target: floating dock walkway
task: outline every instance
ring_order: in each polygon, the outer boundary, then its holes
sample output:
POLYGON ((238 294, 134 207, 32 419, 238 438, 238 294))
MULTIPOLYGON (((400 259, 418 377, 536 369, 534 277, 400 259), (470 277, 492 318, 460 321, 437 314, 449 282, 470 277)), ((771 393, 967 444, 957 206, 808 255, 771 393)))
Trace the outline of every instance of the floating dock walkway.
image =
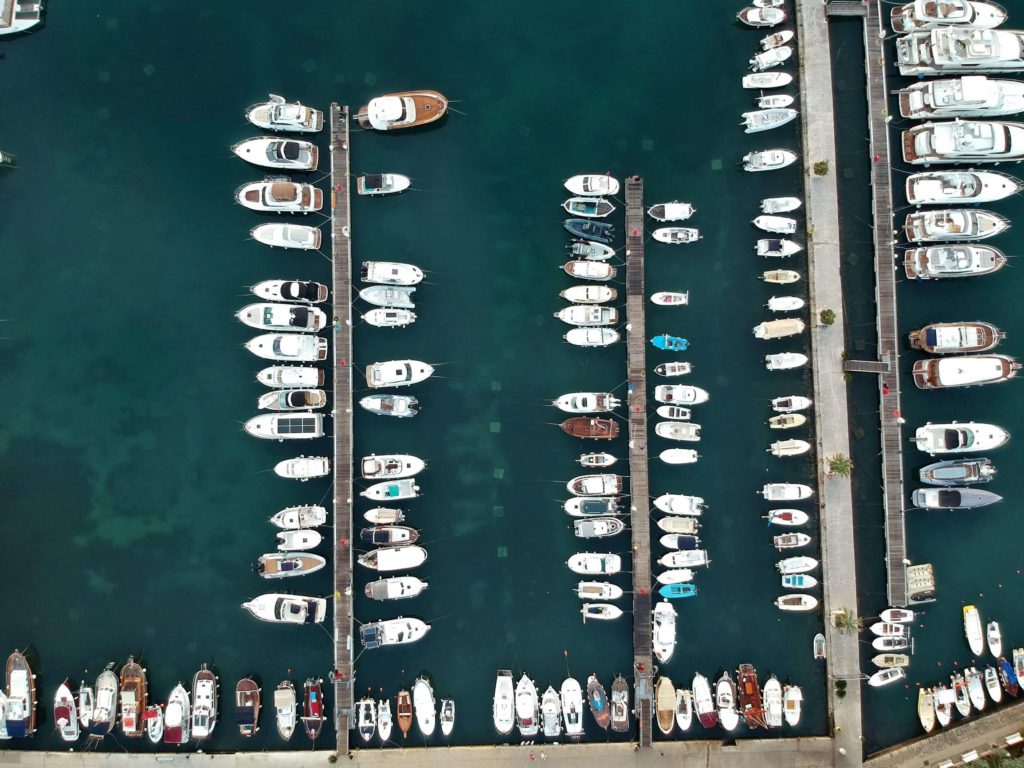
POLYGON ((334 645, 334 718, 338 755, 348 753, 353 709, 353 610, 352 591, 353 431, 352 427, 353 409, 351 287, 351 247, 349 125, 348 107, 332 103, 330 109, 332 295, 334 312, 332 369, 333 373, 334 432, 333 479, 334 645))

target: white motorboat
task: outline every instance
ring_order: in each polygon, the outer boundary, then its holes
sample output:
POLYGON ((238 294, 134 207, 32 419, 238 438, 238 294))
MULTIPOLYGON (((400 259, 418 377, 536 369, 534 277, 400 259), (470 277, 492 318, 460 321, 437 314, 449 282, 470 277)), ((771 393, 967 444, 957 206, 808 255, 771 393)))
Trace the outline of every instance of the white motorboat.
POLYGON ((163 738, 164 726, 164 709, 162 705, 157 704, 153 704, 146 707, 143 717, 147 737, 150 743, 154 745, 160 744, 163 738))
POLYGON ((652 612, 653 627, 651 640, 654 653, 657 659, 663 663, 667 663, 672 656, 677 642, 676 623, 677 612, 669 601, 661 600, 655 606, 652 612))
POLYGON ((607 328, 574 328, 562 336, 569 343, 575 346, 586 347, 598 347, 609 346, 619 340, 619 333, 613 329, 607 328))
POLYGON ((762 72, 745 75, 742 79, 742 85, 743 89, 759 90, 777 88, 786 86, 792 83, 793 77, 791 74, 782 72, 762 72))
POLYGON ((393 501, 409 499, 418 497, 420 488, 411 477, 403 479, 392 480, 376 483, 361 491, 360 495, 371 500, 382 501, 393 501))
POLYGON ((691 690, 677 689, 676 694, 676 704, 675 717, 677 726, 684 732, 688 730, 692 723, 693 715, 693 698, 691 690))
POLYGON ((328 352, 328 343, 327 339, 299 333, 267 333, 256 336, 245 343, 245 348, 260 358, 271 360, 291 362, 314 362, 326 359, 328 352))
POLYGON ((312 529, 284 529, 276 534, 278 552, 289 552, 313 549, 319 546, 322 541, 322 534, 312 529))
POLYGON ((902 76, 909 77, 965 72, 981 72, 985 73, 1018 72, 1024 69, 1024 57, 1021 53, 1023 32, 1015 30, 994 30, 947 26, 928 30, 912 32, 896 39, 896 63, 902 76))
POLYGON ((748 153, 743 158, 743 170, 751 172, 757 172, 774 170, 786 167, 794 163, 797 158, 795 153, 786 149, 767 149, 748 153))
POLYGON ((242 604, 253 616, 265 622, 303 624, 322 623, 326 615, 327 602, 325 598, 275 593, 266 593, 242 604))
POLYGON ((623 613, 621 609, 614 605, 603 603, 585 603, 580 610, 585 624, 587 620, 613 620, 621 617, 623 613))
POLYGON ((561 297, 575 304, 600 304, 615 300, 617 293, 616 289, 606 286, 579 285, 573 286, 560 292, 561 297))
POLYGON ((250 106, 246 110, 246 119, 255 126, 265 130, 304 133, 316 133, 323 129, 323 112, 298 103, 288 103, 279 95, 269 94, 268 101, 250 106))
POLYGON ((905 193, 909 203, 915 205, 954 204, 992 202, 1004 199, 1019 192, 1022 185, 1019 180, 998 172, 990 171, 972 171, 943 171, 918 173, 908 176, 905 187, 905 193))
POLYGON ((784 716, 787 724, 794 727, 798 725, 801 717, 802 692, 799 686, 793 685, 786 685, 783 692, 784 708, 784 716))
POLYGON ((390 572, 417 567, 427 560, 427 551, 418 545, 409 546, 385 547, 371 550, 359 556, 356 561, 366 568, 380 572, 390 572))
POLYGON ((363 282, 387 285, 404 286, 411 286, 420 283, 424 278, 424 273, 418 266, 406 263, 375 261, 366 261, 361 264, 360 277, 363 282))
POLYGON ((407 176, 395 173, 379 173, 377 174, 364 174, 357 177, 356 189, 358 194, 362 196, 380 196, 400 193, 408 189, 411 185, 411 179, 407 176))
POLYGON ((356 715, 358 733, 365 743, 369 743, 377 731, 377 709, 375 700, 371 696, 366 696, 359 699, 356 703, 356 715))
POLYGON ((607 174, 585 174, 573 176, 564 182, 564 186, 570 193, 580 196, 612 196, 618 194, 620 187, 619 180, 607 174))
POLYGON ((918 449, 931 455, 989 451, 999 447, 1006 443, 1010 436, 1006 430, 993 424, 971 422, 961 423, 955 421, 950 423, 927 424, 917 429, 913 439, 918 449))
MULTIPOLYGON (((325 567, 327 561, 324 557, 307 552, 297 551, 290 551, 283 553, 270 553, 261 555, 257 562, 256 567, 257 572, 262 578, 271 579, 285 578, 313 573, 325 567)), ((279 544, 279 549, 283 546, 279 544)))
POLYGON ((300 456, 300 457, 284 460, 275 465, 274 470, 277 475, 289 479, 296 479, 304 482, 312 479, 327 476, 330 472, 330 460, 325 457, 310 457, 300 456))
POLYGON ((698 496, 677 494, 663 494, 653 501, 655 508, 667 514, 674 515, 700 516, 707 507, 703 498, 698 496))
POLYGON ((622 477, 612 474, 590 474, 576 477, 566 483, 566 487, 572 495, 583 496, 607 496, 619 493, 622 489, 622 477))
POLYGON ((416 322, 416 314, 406 309, 395 309, 382 307, 371 310, 361 316, 362 320, 375 327, 404 327, 416 322))
POLYGON ((657 241, 668 244, 682 244, 695 242, 701 238, 700 231, 694 228, 678 227, 664 227, 653 230, 652 237, 657 241))
POLYGON ((364 512, 363 517, 365 521, 374 525, 394 525, 403 523, 405 520, 405 513, 400 509, 388 507, 376 507, 364 512))
POLYGON ((567 562, 569 569, 578 574, 585 575, 612 575, 621 571, 621 556, 613 554, 591 553, 578 553, 571 556, 567 562))
POLYGON ((906 674, 904 669, 900 667, 891 667, 875 671, 868 679, 868 685, 874 687, 881 687, 892 683, 904 678, 906 674))
POLYGON ((662 565, 669 569, 685 569, 709 565, 711 563, 706 550, 698 549, 686 550, 673 551, 661 556, 658 561, 662 565))
POLYGON ((691 373, 693 368, 691 363, 687 362, 671 362, 659 364, 655 367, 654 372, 658 375, 666 377, 677 377, 691 373))
POLYGON ((983 322, 955 322, 951 323, 930 323, 908 334, 911 348, 939 355, 987 352, 997 346, 1005 337, 1005 333, 992 324, 983 322))
POLYGON ((874 665, 880 668, 907 668, 910 664, 910 656, 907 654, 885 653, 873 656, 871 660, 874 665))
POLYGON ((671 534, 694 535, 699 531, 700 525, 699 521, 692 517, 665 517, 657 520, 657 526, 660 530, 671 534))
POLYGON ((797 222, 793 218, 774 215, 762 215, 755 218, 753 221, 754 226, 764 231, 780 234, 791 234, 795 232, 797 227, 797 222))
POLYGON ((957 208, 925 211, 907 214, 904 226, 904 232, 908 240, 917 242, 932 241, 975 241, 990 238, 1009 228, 1009 221, 1001 216, 989 211, 957 208))
POLYGON ((607 281, 612 279, 616 275, 617 271, 614 267, 604 262, 588 260, 572 260, 563 265, 562 269, 571 277, 587 280, 600 281, 607 281))
POLYGON ((613 257, 616 252, 614 248, 606 244, 585 240, 575 240, 565 247, 574 258, 597 261, 605 261, 613 257))
POLYGON ((372 285, 359 290, 359 298, 373 305, 386 308, 415 309, 415 304, 413 300, 416 287, 377 285, 372 285))
POLYGON ((783 109, 791 106, 795 100, 793 96, 788 94, 766 94, 758 97, 755 103, 758 109, 783 109))
POLYGON ((405 599, 417 596, 428 587, 428 582, 412 576, 402 576, 379 579, 367 583, 364 589, 364 593, 368 598, 381 601, 405 599))
POLYGON ((781 685, 773 673, 763 687, 764 716, 767 727, 772 728, 776 728, 781 727, 783 720, 783 698, 781 685))
MULTIPOLYGON (((806 573, 817 568, 819 564, 817 560, 808 556, 796 556, 784 559, 778 562, 776 567, 780 574, 785 575, 806 573)), ((895 626, 904 626, 902 625, 892 625, 895 626)))
POLYGON ((684 292, 657 292, 651 295, 651 302, 660 306, 684 306, 689 304, 689 291, 684 292))
POLYGON ((786 20, 786 13, 782 9, 774 7, 764 7, 752 6, 744 8, 737 14, 737 18, 743 23, 756 28, 776 26, 786 20))
POLYGON ((515 686, 515 719, 522 738, 527 739, 537 735, 539 731, 539 701, 535 683, 524 673, 515 686))
POLYGON ((300 305, 267 302, 247 305, 236 313, 236 318, 246 325, 259 330, 274 331, 305 332, 315 333, 323 329, 327 321, 325 313, 319 308, 300 305))
POLYGON ((218 684, 216 675, 204 663, 201 668, 196 674, 193 681, 191 708, 191 723, 192 739, 201 741, 211 737, 217 723, 218 709, 217 703, 218 693, 218 684))
POLYGON ((573 392, 562 395, 551 403, 563 412, 580 414, 615 411, 621 404, 621 400, 610 393, 600 392, 573 392))
POLYGON ((972 605, 967 605, 962 608, 964 629, 968 644, 972 653, 975 657, 979 657, 984 654, 985 648, 985 635, 982 627, 982 623, 980 613, 976 607, 972 605))
POLYGON ((368 386, 373 389, 388 387, 407 386, 422 382, 431 376, 435 370, 432 365, 416 360, 405 359, 374 363, 366 367, 366 381, 368 386))
POLYGON ((773 442, 766 451, 777 457, 785 457, 802 455, 810 451, 811 446, 808 441, 797 439, 790 439, 773 442))
POLYGON ((939 3, 932 0, 912 0, 914 1, 891 9, 890 18, 893 29, 898 35, 924 29, 931 29, 947 25, 986 29, 991 29, 999 26, 1007 20, 1007 13, 1001 6, 980 0, 945 0, 939 3))
POLYGON ((706 390, 695 386, 687 385, 659 385, 655 387, 656 402, 673 405, 682 404, 688 406, 700 404, 707 402, 710 396, 706 390))
POLYGON ((244 424, 244 429, 249 435, 262 439, 286 440, 299 439, 315 439, 324 436, 323 423, 323 414, 305 412, 301 413, 273 413, 261 414, 250 419, 244 424))
POLYGON ((250 230, 251 236, 257 241, 272 247, 278 247, 290 249, 317 250, 321 246, 322 233, 317 227, 284 223, 269 223, 256 226, 250 230))
POLYGON ((434 732, 436 723, 436 706, 433 689, 426 677, 422 675, 414 682, 412 690, 412 701, 418 729, 424 737, 428 737, 434 732))
POLYGON ((718 713, 715 706, 709 682, 706 677, 699 673, 695 673, 691 684, 694 710, 698 720, 704 728, 712 728, 718 724, 718 713))
POLYGON ((803 246, 792 240, 785 238, 767 238, 756 241, 755 248, 757 255, 766 257, 785 258, 796 254, 803 250, 803 246))
POLYGON ((656 579, 659 584, 665 585, 689 583, 693 580, 695 573, 692 569, 671 569, 662 572, 657 575, 656 579))
POLYGON ((191 724, 189 695, 179 682, 172 691, 168 699, 164 717, 163 741, 167 744, 179 745, 188 743, 191 738, 191 724))
POLYGON ((372 454, 361 459, 360 466, 361 477, 365 479, 394 479, 410 477, 417 475, 426 467, 426 462, 418 457, 408 454, 372 454))
POLYGON ((667 549, 674 550, 682 550, 694 547, 699 546, 700 541, 699 537, 689 534, 668 533, 659 537, 659 544, 667 549))
POLYGON ((769 34, 760 40, 761 49, 765 51, 785 45, 792 41, 795 33, 791 30, 781 30, 781 31, 769 34))
POLYGON ((910 623, 914 617, 914 612, 906 609, 898 608, 892 608, 882 611, 879 617, 882 622, 901 624, 902 623, 910 623))
POLYGON ((786 549, 800 548, 806 546, 810 543, 811 539, 808 534, 799 532, 795 533, 790 533, 779 535, 773 537, 773 546, 780 552, 786 549))
POLYGON ((404 418, 414 417, 418 412, 418 401, 415 397, 404 395, 383 394, 366 396, 358 401, 361 407, 375 414, 404 418))
POLYGON ((737 711, 737 691, 736 686, 728 672, 724 672, 715 685, 715 703, 718 713, 718 721, 724 730, 731 731, 735 729, 739 722, 739 715, 737 711))
POLYGON ((696 211, 692 204, 678 201, 672 201, 672 202, 657 204, 650 207, 647 212, 650 217, 656 221, 663 222, 682 221, 690 218, 696 211))
POLYGON ((431 626, 418 618, 406 617, 364 623, 360 626, 359 633, 363 647, 368 650, 375 649, 380 647, 413 643, 419 640, 429 632, 431 626))
POLYGON ((967 75, 960 78, 919 82, 898 91, 901 116, 916 119, 968 118, 972 117, 987 118, 1009 115, 1024 111, 1024 83, 1014 80, 992 79, 979 75, 967 75))
POLYGON ((818 606, 818 599, 810 595, 804 594, 785 594, 776 599, 775 604, 780 610, 785 611, 800 612, 813 610, 818 606))
POLYGON ((801 207, 802 201, 796 197, 775 197, 762 199, 760 206, 760 210, 765 214, 775 214, 795 211, 801 207))
POLYGON ((997 621, 992 621, 987 624, 986 633, 987 644, 989 651, 993 657, 998 659, 1002 654, 1002 642, 1000 626, 997 621))
POLYGON ((54 724, 61 739, 66 742, 77 742, 81 732, 76 701, 66 680, 58 687, 54 700, 54 724))
POLYGON ((591 327, 613 325, 617 323, 619 319, 617 308, 598 305, 571 305, 553 313, 555 317, 568 324, 579 327, 591 327))
POLYGON ((609 582, 597 581, 580 581, 575 590, 578 597, 583 600, 616 600, 622 597, 624 593, 622 588, 609 582))
POLYGON ((983 676, 985 687, 990 699, 996 704, 1000 703, 1003 697, 1002 689, 997 670, 992 666, 987 666, 984 671, 983 676))
POLYGON ((627 511, 620 505, 620 499, 614 496, 602 497, 586 497, 574 496, 563 503, 563 507, 567 514, 573 517, 591 518, 623 514, 627 511))
POLYGON ((455 703, 453 699, 442 699, 440 708, 439 719, 442 735, 446 736, 450 736, 454 728, 455 720, 455 703))
POLYGON ((768 270, 763 273, 761 279, 770 284, 777 284, 781 285, 788 284, 792 284, 800 280, 800 273, 792 270, 768 270))
POLYGON ((748 134, 760 132, 776 128, 786 124, 794 120, 798 114, 797 110, 790 108, 765 108, 740 114, 744 121, 740 124, 745 128, 744 132, 748 134))
POLYGON ((615 206, 602 197, 590 197, 576 196, 563 201, 562 207, 570 216, 588 218, 605 218, 615 210, 615 206))
POLYGON ((262 136, 241 141, 231 147, 233 153, 242 159, 257 166, 280 170, 294 170, 311 171, 316 170, 318 163, 318 149, 315 144, 307 141, 262 136))
POLYGON ((250 289, 253 294, 269 302, 286 302, 304 304, 311 304, 322 303, 327 300, 329 293, 327 286, 313 281, 285 280, 266 280, 253 285, 250 289))
POLYGON ((798 310, 804 308, 804 300, 798 297, 790 296, 784 296, 780 297, 772 296, 766 305, 767 309, 772 312, 785 312, 798 310))
POLYGON ((612 466, 618 461, 617 457, 607 453, 601 452, 596 453, 590 453, 582 454, 577 461, 582 466, 589 468, 603 468, 612 466))
POLYGON ((495 728, 500 735, 510 734, 514 725, 515 705, 514 685, 511 670, 498 670, 492 706, 492 715, 495 728))
POLYGON ((293 183, 286 177, 271 177, 261 181, 248 183, 241 186, 235 191, 235 199, 241 205, 255 211, 285 213, 308 213, 318 211, 323 207, 323 192, 310 184, 293 183))
POLYGON ((696 450, 675 448, 662 451, 658 457, 665 463, 674 465, 689 464, 695 463, 699 460, 699 455, 696 450))
POLYGON ((903 131, 902 142, 904 162, 914 165, 944 164, 973 162, 992 163, 1008 161, 1019 161, 1024 159, 1024 124, 1002 121, 963 120, 959 118, 951 122, 928 122, 903 131))
POLYGON ((777 509, 769 511, 768 515, 763 516, 770 524, 782 526, 793 527, 805 525, 809 520, 809 516, 806 512, 796 509, 777 509))
POLYGON ((323 408, 327 402, 326 392, 320 389, 284 389, 270 391, 260 396, 258 400, 258 408, 262 410, 283 411, 294 411, 323 408))
POLYGON ((562 735, 562 724, 561 701, 558 693, 553 686, 548 686, 541 699, 540 715, 541 719, 541 728, 545 738, 556 739, 562 735))
POLYGON ((807 364, 808 360, 807 356, 801 353, 789 352, 765 355, 765 361, 766 369, 770 371, 781 370, 785 370, 802 367, 807 364))
POLYGON ((766 340, 770 340, 784 338, 802 333, 805 328, 804 322, 798 318, 785 318, 777 320, 765 321, 754 327, 753 332, 755 338, 766 340))
POLYGON ((898 623, 891 623, 883 621, 879 621, 870 625, 869 629, 875 636, 882 637, 902 637, 909 636, 909 629, 906 624, 898 623))
POLYGON ((818 580, 815 578, 806 574, 791 574, 781 576, 781 585, 783 589, 810 589, 815 588, 818 584, 818 580))
POLYGON ((789 429, 798 427, 804 425, 807 419, 803 414, 782 414, 768 418, 768 423, 771 429, 789 429))
POLYGON ((791 501, 804 500, 809 498, 813 495, 813 491, 809 486, 801 484, 785 483, 770 483, 764 485, 760 493, 765 500, 770 501, 791 501))
POLYGON ((1021 364, 1010 356, 997 354, 936 358, 914 361, 913 374, 915 385, 920 389, 936 389, 978 386, 1007 381, 1016 377, 1021 364))
POLYGON ((561 683, 560 696, 561 709, 566 735, 571 738, 579 738, 583 733, 583 708, 584 704, 581 685, 574 678, 568 678, 561 683))
POLYGON ((749 61, 749 66, 753 72, 760 72, 778 66, 780 66, 791 58, 793 54, 793 48, 787 45, 783 45, 778 47, 773 47, 756 53, 749 61))
POLYGON ((268 387, 288 389, 299 388, 314 388, 323 386, 325 380, 324 371, 313 367, 289 366, 271 366, 260 371, 257 375, 257 380, 268 387))
POLYGON ((574 534, 580 538, 595 538, 608 537, 616 535, 624 530, 625 524, 619 519, 612 517, 597 517, 578 520, 574 521, 574 534))
POLYGON ((681 441, 698 442, 701 438, 701 425, 692 422, 676 421, 658 422, 655 426, 655 434, 663 438, 671 440, 681 441))
POLYGON ((989 246, 949 245, 908 249, 904 254, 904 269, 908 278, 925 280, 930 279, 947 279, 978 276, 989 274, 999 270, 1007 264, 1007 257, 1001 250, 989 246))
POLYGON ((691 409, 684 407, 673 405, 662 405, 657 408, 656 412, 658 416, 665 419, 678 420, 689 420, 691 417, 691 409))

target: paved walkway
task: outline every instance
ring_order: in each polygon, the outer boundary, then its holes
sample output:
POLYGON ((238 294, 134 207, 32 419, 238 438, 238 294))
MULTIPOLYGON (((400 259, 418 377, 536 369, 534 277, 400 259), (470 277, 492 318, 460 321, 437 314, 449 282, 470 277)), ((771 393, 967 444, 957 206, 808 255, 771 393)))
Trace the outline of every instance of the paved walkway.
POLYGON ((834 631, 829 617, 837 610, 857 611, 855 550, 851 484, 848 478, 825 478, 822 460, 837 454, 850 455, 847 402, 842 357, 845 346, 845 326, 840 268, 839 225, 837 177, 839 172, 834 137, 835 129, 829 36, 824 6, 820 0, 795 0, 795 10, 798 29, 803 151, 810 301, 810 312, 817 435, 819 506, 822 545, 823 603, 828 647, 827 666, 830 687, 833 680, 848 679, 847 695, 840 699, 828 693, 834 736, 834 765, 840 768, 862 765, 862 734, 858 635, 834 631), (827 308, 836 312, 836 322, 830 327, 817 325, 818 312, 827 308), (828 162, 828 174, 815 177, 811 168, 818 161, 828 162))

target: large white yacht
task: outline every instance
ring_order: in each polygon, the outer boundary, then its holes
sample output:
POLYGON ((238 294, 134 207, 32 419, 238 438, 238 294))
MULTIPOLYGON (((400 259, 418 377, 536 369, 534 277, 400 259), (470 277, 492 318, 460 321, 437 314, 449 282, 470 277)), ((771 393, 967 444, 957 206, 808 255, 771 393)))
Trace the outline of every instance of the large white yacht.
POLYGON ((904 231, 908 240, 921 242, 926 241, 975 241, 990 238, 1009 228, 1009 222, 1003 217, 990 211, 973 209, 954 208, 920 211, 906 215, 904 231))
POLYGON ((323 112, 297 102, 288 104, 282 96, 270 94, 267 102, 253 105, 246 110, 246 117, 249 122, 263 129, 268 130, 307 133, 317 133, 323 128, 323 112))
POLYGON ((293 183, 286 177, 270 177, 261 181, 248 183, 241 186, 235 192, 236 201, 243 206, 257 211, 287 213, 306 213, 318 211, 323 207, 323 192, 310 184, 293 183))
POLYGON ((954 245, 916 248, 907 250, 904 255, 904 266, 907 277, 911 279, 943 279, 978 276, 991 273, 1003 267, 1006 263, 1006 256, 1000 250, 985 246, 954 245))
POLYGON ((418 641, 431 629, 430 625, 417 618, 400 618, 369 622, 360 627, 360 637, 364 648, 371 649, 391 645, 406 644, 418 641))
POLYGON ((987 451, 1001 446, 1007 442, 1010 436, 1006 429, 993 424, 972 422, 961 423, 955 421, 950 423, 927 424, 917 429, 913 439, 918 449, 931 455, 942 454, 950 454, 987 451))
POLYGON ((1006 10, 996 4, 977 0, 916 0, 891 10, 891 22, 894 32, 905 33, 948 25, 956 25, 964 27, 989 29, 997 27, 1007 20, 1006 10))
POLYGON ((11 35, 27 31, 41 22, 43 13, 42 2, 38 0, 6 0, 0 3, 0 36, 11 35))
POLYGON ((978 386, 1006 381, 1015 377, 1021 365, 1014 358, 1004 355, 993 354, 987 355, 961 356, 929 359, 914 361, 913 376, 915 384, 919 389, 933 389, 978 386))
POLYGON ((962 203, 966 204, 998 201, 1019 192, 1022 186, 1021 182, 1014 178, 998 172, 990 171, 976 171, 972 169, 965 171, 945 171, 916 173, 907 177, 905 190, 908 203, 915 205, 954 204, 962 203))
POLYGON ((931 122, 916 126, 902 133, 903 158, 905 162, 916 165, 943 164, 970 162, 988 162, 1019 161, 1024 159, 1024 124, 1004 121, 957 120, 950 122, 935 123, 931 122))
POLYGON ((926 81, 916 83, 899 91, 900 112, 903 117, 917 119, 971 117, 982 117, 989 118, 1013 114, 1024 111, 1024 83, 1017 80, 991 79, 982 75, 969 75, 958 78, 926 81))
POLYGON ((996 30, 947 26, 927 31, 914 32, 896 39, 897 58, 896 63, 903 76, 929 75, 956 72, 1015 72, 1024 69, 1024 32, 1013 30, 996 30))
POLYGON ((285 170, 316 170, 318 163, 318 148, 311 142, 262 136, 244 140, 232 146, 232 152, 240 158, 257 166, 285 170))
POLYGON ((499 734, 506 735, 511 732, 514 724, 514 686, 511 670, 499 670, 496 679, 492 711, 494 725, 499 734))
POLYGON ((366 369, 366 377, 367 385, 372 388, 379 388, 391 386, 406 386, 421 382, 431 376, 434 371, 432 366, 424 362, 413 360, 393 360, 369 365, 366 369))

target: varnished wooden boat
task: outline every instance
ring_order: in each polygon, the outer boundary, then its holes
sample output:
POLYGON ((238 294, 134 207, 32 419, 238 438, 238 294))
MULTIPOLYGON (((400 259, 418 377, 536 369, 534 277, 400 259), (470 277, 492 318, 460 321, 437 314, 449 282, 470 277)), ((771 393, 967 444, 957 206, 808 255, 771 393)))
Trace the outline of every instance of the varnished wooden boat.
POLYGON ((755 668, 750 664, 741 664, 737 670, 739 709, 748 728, 767 728, 761 696, 761 690, 758 682, 755 668))
POLYGON ((613 439, 618 436, 620 427, 618 422, 611 419, 581 417, 568 418, 559 425, 566 434, 583 439, 613 439))
POLYGON ((237 682, 235 692, 235 717, 241 736, 252 737, 259 729, 259 715, 261 704, 260 687, 253 679, 246 677, 237 682))
POLYGON ((956 322, 952 323, 931 323, 908 334, 911 348, 934 354, 975 353, 989 351, 998 345, 1005 337, 1005 333, 992 324, 985 322, 956 322))
POLYGON ((388 94, 372 99, 357 112, 356 118, 362 128, 389 131, 416 127, 432 123, 444 116, 448 107, 447 99, 438 92, 431 90, 415 90, 388 94))
POLYGON ((315 741, 319 734, 325 721, 325 712, 321 678, 309 678, 304 682, 303 714, 301 719, 305 732, 310 739, 315 741))
POLYGON ((408 690, 402 690, 398 692, 397 701, 396 718, 398 726, 404 738, 408 735, 413 723, 413 709, 411 695, 408 690))
POLYGON ((142 736, 145 730, 143 715, 147 706, 147 683, 145 670, 130 656, 120 672, 120 702, 121 724, 122 733, 127 737, 138 738, 142 736))

